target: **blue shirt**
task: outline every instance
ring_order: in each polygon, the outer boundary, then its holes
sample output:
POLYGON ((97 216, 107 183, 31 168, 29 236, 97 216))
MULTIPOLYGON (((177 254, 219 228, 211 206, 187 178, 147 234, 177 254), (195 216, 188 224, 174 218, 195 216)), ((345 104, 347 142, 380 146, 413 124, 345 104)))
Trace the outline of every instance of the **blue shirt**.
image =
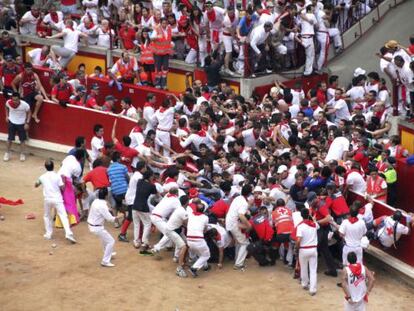
POLYGON ((110 165, 107 171, 108 176, 111 183, 111 190, 114 195, 119 195, 124 194, 127 192, 128 186, 128 170, 126 166, 120 163, 116 162, 110 165))
POLYGON ((239 23, 240 33, 241 36, 247 36, 251 30, 252 30, 255 25, 256 21, 258 20, 258 16, 255 14, 253 14, 250 23, 250 25, 247 25, 246 16, 242 17, 242 18, 239 23))

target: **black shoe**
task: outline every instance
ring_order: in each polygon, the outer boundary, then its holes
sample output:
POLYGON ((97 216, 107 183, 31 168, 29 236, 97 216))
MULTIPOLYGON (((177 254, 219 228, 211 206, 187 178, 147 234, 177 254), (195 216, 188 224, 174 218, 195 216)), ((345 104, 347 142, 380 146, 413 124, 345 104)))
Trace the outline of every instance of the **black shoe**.
POLYGON ((190 268, 190 272, 191 274, 194 278, 197 277, 198 277, 197 270, 193 268, 190 268))
POLYGON ((208 266, 203 267, 203 271, 209 271, 211 269, 211 265, 206 265, 208 266))
POLYGON ((126 236, 125 234, 120 234, 118 235, 118 239, 120 242, 124 242, 128 243, 129 241, 126 236))
POLYGON ((325 271, 324 273, 326 276, 337 277, 338 275, 336 271, 325 271))

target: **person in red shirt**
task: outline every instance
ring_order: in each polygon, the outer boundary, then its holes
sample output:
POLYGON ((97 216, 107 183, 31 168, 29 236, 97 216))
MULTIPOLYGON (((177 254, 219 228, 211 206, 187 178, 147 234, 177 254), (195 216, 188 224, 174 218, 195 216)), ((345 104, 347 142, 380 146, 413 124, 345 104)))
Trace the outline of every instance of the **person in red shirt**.
POLYGON ((216 216, 218 219, 222 219, 224 220, 229 209, 229 205, 225 200, 221 199, 217 201, 216 201, 209 210, 209 212, 216 216))
POLYGON ((309 192, 307 196, 307 202, 310 208, 310 212, 312 216, 316 221, 319 226, 318 233, 318 253, 321 253, 325 261, 326 265, 329 269, 324 274, 328 276, 337 277, 337 273, 336 269, 338 268, 331 253, 329 249, 328 240, 328 235, 330 231, 330 223, 332 219, 328 207, 323 200, 319 198, 315 192, 309 192))
POLYGON ((250 243, 247 249, 249 253, 254 257, 259 264, 259 266, 275 265, 277 250, 270 245, 274 236, 274 231, 269 221, 269 215, 268 211, 266 207, 262 206, 259 209, 257 214, 251 219, 249 221, 251 225, 251 238, 255 241, 252 243, 250 243), (267 258, 269 256, 270 260, 267 258))
POLYGON ((95 83, 91 86, 91 90, 89 95, 88 96, 85 103, 85 107, 88 108, 98 110, 104 110, 101 108, 103 107, 99 105, 97 101, 97 97, 99 93, 99 85, 95 83))
POLYGON ((121 40, 122 48, 126 50, 133 50, 135 47, 134 41, 136 38, 136 32, 135 30, 132 26, 129 21, 126 21, 125 23, 121 25, 119 32, 119 37, 121 40))
POLYGON ((369 142, 368 139, 359 139, 358 142, 358 148, 355 152, 353 159, 360 164, 361 168, 363 169, 365 173, 368 173, 369 158, 368 153, 369 142))
POLYGON ((112 131, 112 136, 111 136, 115 146, 115 150, 119 152, 120 152, 121 158, 121 163, 127 166, 128 170, 128 172, 132 172, 131 164, 133 159, 136 157, 138 157, 139 153, 136 149, 129 147, 131 143, 131 138, 127 135, 123 137, 123 143, 122 145, 116 137, 116 133, 117 119, 116 117, 115 119, 112 131))
POLYGON ((290 237, 294 229, 294 225, 292 215, 292 211, 285 206, 285 201, 282 199, 278 199, 275 207, 272 213, 272 217, 273 223, 276 233, 275 240, 276 241, 275 245, 278 249, 283 242, 285 252, 283 260, 286 265, 287 263, 286 258, 289 245, 290 237))
POLYGON ((326 206, 330 211, 336 223, 339 225, 343 222, 342 221, 348 217, 350 210, 348 205, 341 191, 337 187, 334 183, 329 183, 326 187, 328 194, 325 202, 326 206))
POLYGON ((5 63, 4 64, 0 66, 0 89, 6 97, 7 100, 14 91, 13 90, 12 83, 14 78, 21 72, 20 68, 14 61, 12 55, 7 55, 3 58, 5 59, 5 63))
POLYGON ((322 81, 323 82, 318 83, 316 97, 318 101, 319 104, 323 106, 324 105, 326 104, 327 100, 326 94, 327 90, 327 86, 326 82, 322 81))
POLYGON ((52 89, 51 94, 52 101, 64 107, 70 102, 70 98, 73 93, 74 93, 74 89, 72 85, 68 82, 68 76, 65 72, 59 76, 55 78, 54 78, 56 83, 52 89))
POLYGON ((107 167, 103 166, 103 164, 102 160, 98 158, 94 161, 93 165, 93 169, 86 174, 83 178, 82 187, 84 194, 86 191, 86 185, 89 181, 92 184, 94 191, 100 188, 110 187, 110 182, 107 173, 107 167))

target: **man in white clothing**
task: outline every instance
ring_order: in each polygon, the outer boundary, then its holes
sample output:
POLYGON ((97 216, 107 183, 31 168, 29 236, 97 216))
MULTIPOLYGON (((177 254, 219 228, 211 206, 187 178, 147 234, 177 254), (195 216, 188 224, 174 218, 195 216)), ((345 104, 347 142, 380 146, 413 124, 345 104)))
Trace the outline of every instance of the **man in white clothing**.
POLYGON ((266 57, 265 48, 266 42, 273 28, 273 24, 269 22, 264 23, 266 24, 256 26, 251 32, 250 37, 250 50, 249 54, 251 62, 252 74, 256 71, 260 72, 266 70, 266 57))
POLYGON ((203 215, 204 206, 201 201, 197 201, 195 210, 193 212, 188 214, 187 235, 187 242, 189 249, 190 253, 190 257, 197 257, 197 259, 194 263, 190 268, 190 271, 193 277, 198 277, 197 271, 203 268, 205 272, 211 268, 208 264, 208 260, 210 257, 210 251, 203 234, 207 231, 208 222, 208 218, 204 213, 203 215))
POLYGON ((357 262, 362 264, 363 256, 363 250, 361 244, 361 239, 365 235, 367 231, 365 222, 357 217, 358 215, 358 210, 356 206, 352 206, 350 210, 350 217, 342 222, 339 228, 339 233, 344 240, 345 240, 345 244, 342 251, 342 258, 344 266, 349 264, 347 259, 348 253, 352 252, 356 253, 357 257, 357 262))
POLYGON ((343 97, 343 93, 342 89, 336 89, 335 92, 335 97, 329 101, 328 102, 327 104, 328 108, 327 114, 333 114, 335 117, 335 123, 337 124, 342 120, 349 120, 351 116, 346 101, 341 97, 343 97))
POLYGON ((53 45, 51 49, 51 55, 55 62, 57 61, 56 56, 60 56, 59 62, 62 67, 65 68, 67 67, 69 63, 76 54, 78 50, 78 43, 79 37, 88 38, 88 34, 85 34, 79 31, 74 29, 74 22, 68 18, 65 23, 66 28, 60 32, 54 35, 45 37, 48 39, 64 38, 63 39, 64 42, 62 47, 58 45, 53 45))
POLYGON ((41 185, 43 186, 44 204, 44 219, 45 231, 44 238, 48 240, 52 239, 53 229, 53 224, 51 212, 52 208, 55 208, 58 215, 65 231, 65 238, 72 242, 76 244, 76 241, 70 228, 70 227, 66 211, 63 202, 62 192, 64 187, 64 184, 62 179, 59 175, 54 172, 54 162, 50 159, 45 161, 45 167, 47 172, 40 176, 38 180, 35 184, 36 188, 41 185))
POLYGON ((349 151, 350 144, 349 140, 345 137, 340 129, 337 129, 334 133, 334 139, 329 148, 325 161, 328 162, 332 160, 336 160, 337 161, 342 160, 346 160, 347 156, 347 154, 349 151))
POLYGON ((103 126, 100 124, 95 124, 94 129, 94 135, 92 139, 91 140, 91 164, 100 156, 104 147, 104 137, 103 139, 104 130, 103 126))
POLYGON ((38 20, 40 16, 40 11, 38 7, 34 5, 31 8, 31 10, 26 12, 22 17, 19 22, 20 26, 20 30, 21 34, 26 35, 36 35, 36 28, 38 20))
POLYGON ((366 193, 367 185, 367 184, 362 174, 359 163, 355 162, 354 162, 351 167, 351 171, 347 175, 345 183, 346 183, 346 188, 354 192, 355 192, 359 193, 363 195, 366 193))
POLYGON ((306 60, 305 65, 304 76, 308 76, 312 74, 313 69, 313 65, 315 57, 315 50, 313 38, 315 33, 314 28, 317 23, 317 20, 314 14, 314 6, 310 4, 306 6, 306 12, 302 12, 300 16, 301 18, 301 38, 302 44, 305 48, 306 60))
POLYGON ((103 245, 104 253, 101 263, 102 267, 112 267, 116 266, 111 262, 112 257, 117 254, 113 252, 113 248, 115 241, 108 231, 104 227, 104 221, 113 222, 118 218, 122 218, 124 215, 120 214, 116 217, 112 216, 110 212, 107 204, 106 199, 108 192, 107 188, 101 188, 98 192, 98 197, 91 205, 87 221, 88 223, 89 231, 99 237, 103 245))
POLYGON ((226 230, 231 232, 232 236, 235 241, 236 251, 236 255, 234 269, 237 270, 241 270, 245 268, 244 264, 247 254, 247 247, 249 243, 246 234, 241 230, 247 230, 251 228, 251 223, 246 219, 246 214, 248 211, 249 203, 246 198, 252 194, 252 189, 251 185, 244 185, 241 191, 241 195, 237 196, 232 202, 230 206, 225 220, 226 226, 226 230))
POLYGON ((317 232, 318 226, 309 215, 309 210, 306 208, 302 208, 301 213, 303 220, 297 227, 296 230, 297 241, 296 239, 296 248, 298 249, 299 255, 300 270, 301 284, 304 289, 309 289, 309 294, 312 296, 316 294, 317 288, 317 271, 318 251, 317 253, 318 237, 317 232))

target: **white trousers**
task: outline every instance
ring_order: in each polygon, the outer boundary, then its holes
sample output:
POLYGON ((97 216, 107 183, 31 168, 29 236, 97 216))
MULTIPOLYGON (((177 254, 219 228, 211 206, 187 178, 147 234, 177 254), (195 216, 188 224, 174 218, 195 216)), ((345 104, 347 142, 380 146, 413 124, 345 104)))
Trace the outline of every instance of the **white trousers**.
POLYGON ((236 252, 235 265, 240 267, 243 266, 247 255, 247 247, 249 244, 249 242, 245 234, 241 232, 240 228, 236 227, 230 231, 234 239, 236 248, 236 252))
POLYGON ((112 254, 115 241, 108 231, 102 226, 98 226, 98 227, 88 225, 90 232, 98 236, 101 240, 104 251, 104 254, 102 260, 103 263, 110 263, 111 261, 112 254))
POLYGON ((191 255, 199 257, 196 261, 192 266, 193 269, 197 269, 198 270, 202 268, 207 265, 208 260, 210 257, 210 251, 205 240, 203 239, 188 239, 187 242, 191 255))
POLYGON ((134 210, 133 209, 132 214, 134 228, 133 232, 134 234, 134 242, 137 244, 141 243, 141 240, 139 236, 140 231, 141 227, 141 221, 143 225, 142 243, 146 245, 148 245, 151 231, 151 224, 150 213, 142 212, 134 210))
POLYGON ((317 269, 318 259, 317 248, 310 248, 308 249, 300 249, 299 252, 300 271, 301 281, 301 286, 309 286, 309 293, 316 293, 317 289, 317 269))
POLYGON ((342 47, 342 42, 339 30, 338 28, 328 28, 328 32, 330 37, 333 39, 334 45, 335 48, 339 48, 342 47))
POLYGON ((53 231, 53 225, 52 212, 51 214, 52 208, 55 208, 58 215, 61 221, 63 227, 65 231, 65 236, 71 235, 74 233, 71 231, 68 218, 67 213, 63 204, 63 202, 60 202, 56 200, 45 200, 44 203, 44 223, 46 234, 47 236, 52 237, 53 231))
POLYGON ((154 245, 153 249, 159 251, 167 247, 170 242, 169 238, 166 235, 167 226, 167 222, 157 216, 152 215, 151 218, 151 220, 154 225, 157 229, 157 230, 163 234, 163 236, 158 243, 154 245))
POLYGON ((365 300, 361 300, 360 302, 355 303, 351 303, 345 300, 344 305, 344 310, 347 311, 365 311, 366 309, 366 304, 365 300))
POLYGON ((327 61, 327 57, 329 52, 329 48, 330 40, 329 33, 319 32, 318 32, 316 36, 320 46, 320 49, 317 61, 317 70, 321 70, 324 66, 326 61, 327 61))
POLYGON ((344 246, 342 252, 343 265, 345 266, 349 264, 348 260, 347 259, 347 255, 351 252, 355 252, 355 253, 357 257, 357 261, 358 263, 362 263, 363 257, 363 250, 361 246, 357 247, 352 247, 345 245, 344 246))
POLYGON ((160 147, 163 148, 163 151, 163 156, 168 157, 169 157, 170 153, 165 147, 164 149, 163 146, 164 145, 170 147, 171 147, 170 132, 163 131, 159 130, 156 130, 156 135, 155 140, 158 151, 160 147))
POLYGON ((191 48, 187 55, 185 59, 185 63, 191 64, 195 64, 197 61, 197 51, 195 49, 191 48))
POLYGON ((315 57, 315 51, 313 37, 309 38, 302 38, 303 45, 305 49, 305 53, 306 57, 304 74, 306 75, 310 75, 312 73, 313 69, 313 65, 315 57))

